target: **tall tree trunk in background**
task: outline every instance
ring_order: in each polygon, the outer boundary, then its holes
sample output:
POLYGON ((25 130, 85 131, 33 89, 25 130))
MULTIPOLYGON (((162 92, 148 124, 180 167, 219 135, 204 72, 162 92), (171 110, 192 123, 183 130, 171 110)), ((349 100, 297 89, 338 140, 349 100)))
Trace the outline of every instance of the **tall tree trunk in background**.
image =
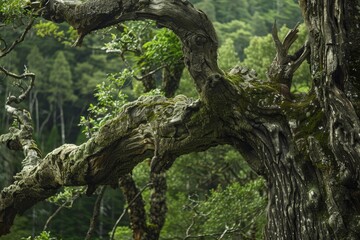
POLYGON ((59 99, 58 105, 60 113, 60 117, 61 131, 61 143, 64 144, 65 144, 65 123, 63 107, 63 103, 62 98, 60 101, 59 99))
POLYGON ((35 114, 36 120, 35 118, 36 128, 36 133, 39 134, 40 128, 39 107, 39 102, 36 94, 35 99, 35 114))

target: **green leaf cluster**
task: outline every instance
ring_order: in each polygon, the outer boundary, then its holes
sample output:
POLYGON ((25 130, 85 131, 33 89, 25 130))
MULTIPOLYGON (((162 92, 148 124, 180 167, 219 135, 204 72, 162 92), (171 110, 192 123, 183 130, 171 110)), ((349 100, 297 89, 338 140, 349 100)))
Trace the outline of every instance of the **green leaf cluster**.
POLYGON ((170 65, 177 64, 181 58, 182 54, 180 42, 177 36, 169 29, 163 28, 164 29, 157 30, 154 37, 143 45, 144 52, 140 58, 141 65, 145 66, 160 66, 165 64, 170 65))
POLYGON ((0 22, 3 22, 8 24, 13 22, 23 17, 27 12, 25 9, 27 2, 26 0, 0 0, 0 22))
POLYGON ((132 237, 132 230, 128 227, 124 226, 120 226, 116 228, 114 236, 114 240, 130 240, 134 239, 132 237))
POLYGON ((242 185, 236 182, 228 186, 224 189, 220 188, 212 191, 209 198, 204 202, 199 205, 199 210, 204 222, 202 227, 207 234, 223 232, 225 228, 232 229, 239 229, 237 234, 241 234, 243 238, 251 239, 252 231, 255 231, 257 240, 262 238, 261 230, 265 225, 266 221, 265 214, 266 200, 264 193, 265 183, 263 179, 255 179, 257 180, 251 181, 244 185, 242 185))
POLYGON ((96 85, 96 93, 94 94, 97 100, 97 104, 90 104, 88 110, 89 114, 88 117, 81 116, 80 122, 80 126, 83 126, 84 128, 83 132, 89 137, 94 133, 107 121, 117 115, 121 111, 122 107, 127 101, 127 95, 121 90, 126 82, 131 78, 133 73, 127 69, 125 69, 121 72, 117 73, 109 74, 106 80, 100 84, 96 85))
POLYGON ((83 187, 64 187, 63 191, 47 199, 47 201, 53 203, 57 205, 62 205, 69 208, 72 207, 73 202, 75 197, 77 196, 85 191, 85 188, 83 187))
POLYGON ((234 232, 229 232, 224 239, 232 239, 241 236, 245 239, 251 239, 246 237, 254 230, 257 235, 257 239, 261 239, 262 229, 265 223, 265 204, 266 198, 264 194, 264 180, 253 173, 244 161, 241 155, 229 146, 218 146, 205 152, 195 153, 179 157, 167 174, 168 184, 168 216, 161 235, 165 238, 184 238, 188 229, 188 233, 192 236, 215 235, 218 237, 223 233, 226 228, 237 230, 234 232))
POLYGON ((45 231, 41 232, 38 236, 35 236, 35 238, 29 237, 25 239, 24 237, 23 240, 59 240, 58 238, 54 237, 52 237, 49 231, 45 231))
POLYGON ((152 38, 154 34, 152 30, 155 26, 155 22, 147 20, 149 21, 130 21, 120 25, 115 28, 111 29, 110 33, 111 35, 111 41, 105 43, 103 49, 109 52, 118 52, 122 54, 127 53, 132 53, 135 55, 141 54, 141 49, 143 44, 147 41, 152 38))
POLYGON ((66 45, 72 45, 72 43, 76 40, 77 36, 76 30, 73 27, 65 25, 60 25, 53 22, 49 21, 40 20, 37 24, 34 25, 34 29, 36 30, 37 37, 38 36, 42 38, 47 37, 52 37, 58 41, 61 42, 66 45))

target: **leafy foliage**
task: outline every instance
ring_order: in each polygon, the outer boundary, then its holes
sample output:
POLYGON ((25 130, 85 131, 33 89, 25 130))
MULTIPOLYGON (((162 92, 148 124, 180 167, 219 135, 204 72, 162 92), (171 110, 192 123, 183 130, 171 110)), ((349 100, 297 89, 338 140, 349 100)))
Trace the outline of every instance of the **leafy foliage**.
POLYGON ((188 233, 192 236, 199 236, 213 234, 221 234, 228 227, 236 230, 225 236, 235 236, 240 233, 245 235, 250 234, 250 229, 256 229, 259 239, 261 238, 261 230, 264 225, 265 196, 264 195, 264 180, 255 175, 244 162, 241 155, 229 146, 218 146, 205 152, 195 153, 179 157, 169 171, 168 176, 168 216, 162 233, 164 238, 184 238, 188 233))
POLYGON ((37 236, 34 238, 29 237, 23 240, 33 240, 31 239, 36 240, 59 240, 56 238, 51 236, 50 232, 46 231, 41 232, 38 236, 37 236))
POLYGON ((129 227, 121 226, 119 227, 117 227, 114 235, 114 240, 130 240, 134 239, 132 237, 132 232, 130 228, 129 227))
POLYGON ((75 42, 77 35, 77 34, 74 28, 62 26, 53 22, 49 21, 44 21, 42 20, 34 26, 36 33, 39 37, 52 37, 56 39, 58 41, 63 43, 67 45, 71 45, 74 40, 75 42))
POLYGON ((111 41, 104 44, 104 49, 109 52, 119 52, 122 54, 128 52, 133 52, 135 55, 138 54, 141 48, 145 41, 151 39, 153 35, 152 28, 155 27, 155 22, 151 21, 145 21, 139 22, 132 21, 122 24, 115 29, 119 31, 111 31, 111 41))
POLYGON ((156 29, 154 21, 146 21, 144 22, 129 22, 126 24, 122 24, 119 28, 121 33, 111 33, 111 41, 105 44, 103 49, 110 53, 112 52, 119 53, 125 64, 128 69, 133 72, 133 78, 138 79, 152 71, 157 72, 156 69, 160 69, 166 66, 170 67, 171 66, 179 63, 182 56, 181 45, 179 40, 175 34, 171 30, 163 28, 161 29, 156 29))
POLYGON ((90 116, 86 117, 82 116, 80 120, 80 126, 83 126, 84 128, 83 132, 89 137, 94 133, 107 121, 115 116, 121 111, 121 107, 126 103, 127 95, 121 91, 125 83, 132 75, 132 74, 128 69, 124 69, 122 72, 114 74, 109 74, 107 80, 96 86, 96 91, 95 96, 97 100, 97 104, 90 104, 88 111, 90 116))
POLYGON ((28 12, 24 9, 27 3, 27 1, 23 0, 0 0, 0 22, 10 23, 15 21, 22 17, 23 15, 27 13, 28 12))
POLYGON ((85 189, 84 187, 65 187, 62 192, 59 193, 47 199, 47 201, 48 201, 57 205, 61 205, 68 208, 72 207, 72 205, 74 201, 80 194, 84 193, 85 189))
POLYGON ((264 192, 265 184, 263 179, 258 179, 248 183, 243 186, 238 183, 233 183, 224 189, 220 188, 212 191, 209 199, 199 205, 200 216, 204 219, 204 223, 202 227, 207 234, 223 232, 226 229, 234 229, 234 235, 240 235, 244 238, 251 239, 253 232, 256 232, 256 239, 262 239, 261 229, 265 226, 266 220, 265 215, 266 199, 264 196, 264 192))
POLYGON ((139 61, 145 65, 151 65, 160 66, 164 64, 171 65, 178 63, 182 56, 182 54, 180 42, 176 35, 169 29, 163 28, 164 29, 157 30, 155 35, 151 41, 146 42, 143 46, 144 51, 139 61))

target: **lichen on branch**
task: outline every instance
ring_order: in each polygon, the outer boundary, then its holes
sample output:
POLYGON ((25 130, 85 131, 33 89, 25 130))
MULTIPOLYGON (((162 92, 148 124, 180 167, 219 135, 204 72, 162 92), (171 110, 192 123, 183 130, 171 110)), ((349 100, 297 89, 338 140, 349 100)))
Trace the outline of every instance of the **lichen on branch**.
POLYGON ((155 164, 157 169, 171 166, 172 162, 176 156, 190 152, 204 150, 214 145, 222 143, 215 129, 216 123, 210 117, 203 105, 183 96, 179 96, 172 99, 168 99, 162 96, 142 97, 136 101, 125 105, 123 110, 119 115, 100 128, 98 133, 82 145, 65 144, 49 153, 34 166, 27 170, 27 174, 21 177, 11 185, 3 190, 0 197, 0 235, 8 232, 16 213, 21 213, 36 203, 53 195, 61 186, 98 185, 116 184, 119 178, 129 173, 137 164, 145 159, 153 156, 156 149, 157 155, 155 164), (195 120, 200 118, 204 120, 201 123, 195 120))

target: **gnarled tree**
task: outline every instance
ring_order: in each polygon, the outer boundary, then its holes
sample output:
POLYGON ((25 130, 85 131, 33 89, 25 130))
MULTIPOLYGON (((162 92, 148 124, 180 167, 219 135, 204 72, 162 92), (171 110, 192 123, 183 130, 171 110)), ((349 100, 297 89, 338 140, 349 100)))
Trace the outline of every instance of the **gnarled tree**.
POLYGON ((125 106, 121 114, 102 127, 98 133, 82 145, 63 145, 42 158, 32 139, 26 114, 11 106, 14 101, 8 101, 7 110, 18 118, 21 126, 2 138, 10 146, 23 149, 30 164, 22 172, 15 183, 2 190, 0 198, 0 234, 7 234, 16 215, 54 194, 62 186, 115 184, 120 176, 124 176, 145 158, 152 157, 151 168, 155 173, 169 167, 177 156, 194 151, 200 151, 219 144, 231 144, 243 154, 252 168, 266 179, 268 195, 267 224, 265 232, 266 239, 360 239, 359 172, 360 168, 359 121, 360 71, 358 71, 360 52, 360 34, 358 21, 360 1, 299 0, 309 33, 308 43, 294 56, 289 56, 287 51, 297 34, 291 31, 282 43, 277 37, 276 30, 273 34, 278 52, 269 70, 269 81, 260 81, 239 67, 227 74, 217 67, 217 41, 213 26, 204 13, 196 9, 185 0, 107 0, 69 1, 51 0, 33 5, 42 9, 42 17, 57 22, 66 21, 79 32, 78 44, 90 32, 128 20, 154 19, 159 25, 172 29, 182 41, 185 64, 194 80, 200 99, 195 101, 180 95, 169 99, 159 96, 143 97, 125 106), (313 88, 306 96, 294 96, 289 93, 292 75, 300 63, 307 58, 310 60, 313 88))

